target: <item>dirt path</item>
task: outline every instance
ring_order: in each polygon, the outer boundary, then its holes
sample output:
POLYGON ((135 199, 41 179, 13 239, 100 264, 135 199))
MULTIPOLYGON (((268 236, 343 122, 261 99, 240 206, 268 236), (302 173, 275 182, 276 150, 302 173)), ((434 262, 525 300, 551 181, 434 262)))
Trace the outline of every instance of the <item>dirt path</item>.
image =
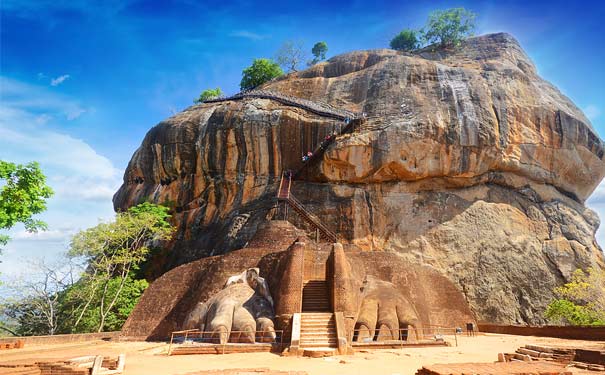
POLYGON ((18 350, 0 352, 0 362, 48 358, 66 358, 84 355, 109 355, 114 356, 120 353, 126 353, 126 375, 168 375, 185 374, 203 370, 268 368, 273 370, 288 371, 305 371, 310 375, 334 375, 338 374, 355 375, 367 374, 376 375, 400 375, 413 374, 424 365, 439 363, 494 362, 499 352, 511 352, 526 344, 605 349, 605 342, 585 341, 489 334, 485 334, 473 338, 459 337, 459 347, 408 348, 401 350, 391 350, 361 351, 352 356, 342 356, 316 359, 306 358, 284 357, 268 353, 169 356, 165 355, 168 346, 161 343, 133 342, 106 342, 100 341, 58 345, 33 346, 18 350))

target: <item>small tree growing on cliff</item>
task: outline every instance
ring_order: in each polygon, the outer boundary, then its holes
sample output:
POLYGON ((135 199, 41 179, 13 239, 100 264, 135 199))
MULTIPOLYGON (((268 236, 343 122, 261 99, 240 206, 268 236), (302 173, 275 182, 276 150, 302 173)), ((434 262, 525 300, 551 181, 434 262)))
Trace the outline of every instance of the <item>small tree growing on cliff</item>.
POLYGON ((589 268, 587 273, 580 269, 576 270, 573 274, 570 282, 560 287, 555 289, 556 299, 549 304, 545 313, 546 318, 555 323, 562 323, 574 325, 605 325, 605 270, 594 268, 589 268))
POLYGON ((202 92, 198 98, 194 100, 194 103, 202 103, 208 100, 215 99, 221 97, 223 93, 219 86, 218 88, 212 89, 207 89, 202 92))
POLYGON ((298 71, 298 66, 306 60, 307 56, 303 48, 303 41, 285 41, 282 45, 277 52, 275 57, 278 64, 284 69, 289 72, 294 72, 298 71))
POLYGON ((427 23, 422 32, 423 41, 428 44, 439 43, 441 47, 456 46, 467 37, 472 35, 475 27, 475 20, 476 16, 474 13, 463 8, 453 8, 446 10, 437 10, 430 13, 427 23))
POLYGON ((418 49, 419 43, 416 31, 411 29, 405 29, 398 34, 391 40, 390 45, 391 48, 396 50, 403 51, 412 51, 418 49))
MULTIPOLYGON (((133 281, 132 274, 145 259, 149 251, 149 245, 152 241, 169 239, 173 233, 173 229, 168 221, 169 217, 168 208, 148 203, 144 203, 116 215, 115 221, 101 224, 78 233, 73 237, 69 253, 70 256, 82 259, 87 265, 87 270, 79 281, 76 289, 70 291, 72 295, 68 295, 65 304, 72 304, 73 318, 73 326, 75 330, 83 320, 90 320, 90 312, 94 311, 97 318, 95 328, 99 332, 106 328, 108 317, 115 313, 114 308, 118 304, 125 290, 133 290, 133 281)), ((141 286, 134 285, 134 289, 139 290, 141 286)))
POLYGON ((321 61, 326 59, 326 54, 328 50, 328 46, 326 42, 322 41, 316 43, 313 47, 311 51, 314 57, 309 63, 308 61, 308 66, 311 66, 316 64, 321 61))
POLYGON ((284 74, 279 65, 270 59, 261 58, 259 59, 254 59, 252 65, 249 67, 244 69, 242 73, 242 78, 240 85, 241 90, 249 90, 284 74))

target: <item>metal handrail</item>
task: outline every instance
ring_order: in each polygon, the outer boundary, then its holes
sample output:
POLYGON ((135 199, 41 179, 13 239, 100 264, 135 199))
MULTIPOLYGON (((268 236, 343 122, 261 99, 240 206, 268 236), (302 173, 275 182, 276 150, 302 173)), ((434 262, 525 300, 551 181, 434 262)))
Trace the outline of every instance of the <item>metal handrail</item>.
POLYGON ((313 101, 297 97, 286 95, 278 92, 266 90, 252 90, 248 91, 244 91, 229 97, 211 99, 204 102, 205 103, 213 103, 227 101, 240 100, 246 98, 254 98, 269 99, 277 101, 283 104, 289 105, 301 108, 322 116, 343 120, 347 118, 352 119, 360 118, 364 115, 362 114, 335 108, 326 103, 313 101))
POLYGON ((300 202, 292 195, 286 200, 296 209, 303 212, 307 219, 309 221, 329 240, 333 242, 337 242, 337 238, 336 234, 323 225, 319 219, 305 209, 301 202, 300 202))
POLYGON ((271 332, 263 331, 254 331, 255 343, 243 342, 231 342, 232 334, 249 334, 251 331, 237 331, 233 330, 229 332, 229 337, 225 343, 215 342, 220 339, 220 336, 225 333, 215 331, 204 331, 197 329, 191 329, 172 332, 168 351, 168 355, 172 355, 173 345, 179 344, 174 341, 181 341, 179 338, 183 340, 180 344, 186 344, 189 341, 202 345, 207 344, 222 347, 222 354, 225 354, 225 346, 235 344, 247 345, 264 344, 279 345, 280 350, 283 349, 284 330, 277 330, 273 331, 277 337, 271 341, 265 341, 268 339, 267 335, 271 332))
MULTIPOLYGON (((356 329, 350 330, 347 334, 347 340, 351 343, 383 342, 398 343, 403 347, 403 343, 410 340, 403 340, 404 334, 408 337, 412 332, 417 337, 419 337, 417 328, 402 328, 398 329, 389 329, 390 333, 381 335, 378 329, 375 330, 374 334, 369 341, 352 341, 362 331, 369 331, 366 329, 356 329), (382 340, 378 340, 378 338, 383 337, 392 338, 394 332, 397 332, 398 339, 382 340)), ((458 342, 457 338, 458 332, 456 328, 437 326, 432 326, 422 326, 421 335, 424 338, 430 337, 434 338, 438 335, 447 335, 446 331, 452 331, 449 335, 453 334, 456 348, 458 346, 458 342), (439 332, 431 333, 425 333, 425 329, 431 327, 439 332)))

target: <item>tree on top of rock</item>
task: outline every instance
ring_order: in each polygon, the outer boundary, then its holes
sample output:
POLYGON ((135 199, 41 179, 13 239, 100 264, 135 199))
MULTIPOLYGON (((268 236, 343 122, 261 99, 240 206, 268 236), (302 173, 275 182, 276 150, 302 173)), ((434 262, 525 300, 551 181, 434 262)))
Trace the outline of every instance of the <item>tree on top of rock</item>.
POLYGON ((202 92, 198 98, 194 100, 194 103, 202 103, 208 100, 219 98, 223 95, 222 90, 218 87, 214 89, 207 89, 202 92))
POLYGON ((391 40, 390 45, 391 48, 396 50, 403 51, 412 51, 418 49, 419 43, 416 31, 411 29, 403 30, 391 40))
POLYGON ((270 59, 261 58, 259 59, 254 59, 252 65, 249 67, 244 69, 242 73, 242 79, 240 83, 240 90, 247 90, 252 89, 260 85, 284 74, 279 65, 270 59))
POLYGON ((289 72, 294 72, 298 71, 299 65, 306 59, 307 55, 303 49, 303 41, 285 41, 282 45, 276 54, 276 60, 279 65, 284 69, 289 72))
POLYGON ((326 42, 322 41, 320 41, 315 44, 312 49, 312 53, 314 57, 308 64, 310 66, 316 64, 321 61, 326 59, 326 54, 328 50, 328 46, 326 42))
POLYGON ((441 47, 455 46, 459 45, 461 41, 467 37, 471 36, 475 26, 475 22, 476 14, 463 8, 454 8, 446 10, 437 10, 430 13, 427 23, 422 32, 424 41, 428 44, 439 43, 441 47))

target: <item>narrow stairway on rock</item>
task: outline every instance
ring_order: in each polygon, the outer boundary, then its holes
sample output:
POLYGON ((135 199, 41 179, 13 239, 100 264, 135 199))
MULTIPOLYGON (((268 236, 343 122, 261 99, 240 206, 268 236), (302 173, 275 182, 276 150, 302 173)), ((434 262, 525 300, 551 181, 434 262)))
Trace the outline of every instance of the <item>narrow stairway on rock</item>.
POLYGON ((309 280, 304 283, 303 290, 303 299, 302 312, 330 312, 330 307, 327 284, 326 280, 309 280))

